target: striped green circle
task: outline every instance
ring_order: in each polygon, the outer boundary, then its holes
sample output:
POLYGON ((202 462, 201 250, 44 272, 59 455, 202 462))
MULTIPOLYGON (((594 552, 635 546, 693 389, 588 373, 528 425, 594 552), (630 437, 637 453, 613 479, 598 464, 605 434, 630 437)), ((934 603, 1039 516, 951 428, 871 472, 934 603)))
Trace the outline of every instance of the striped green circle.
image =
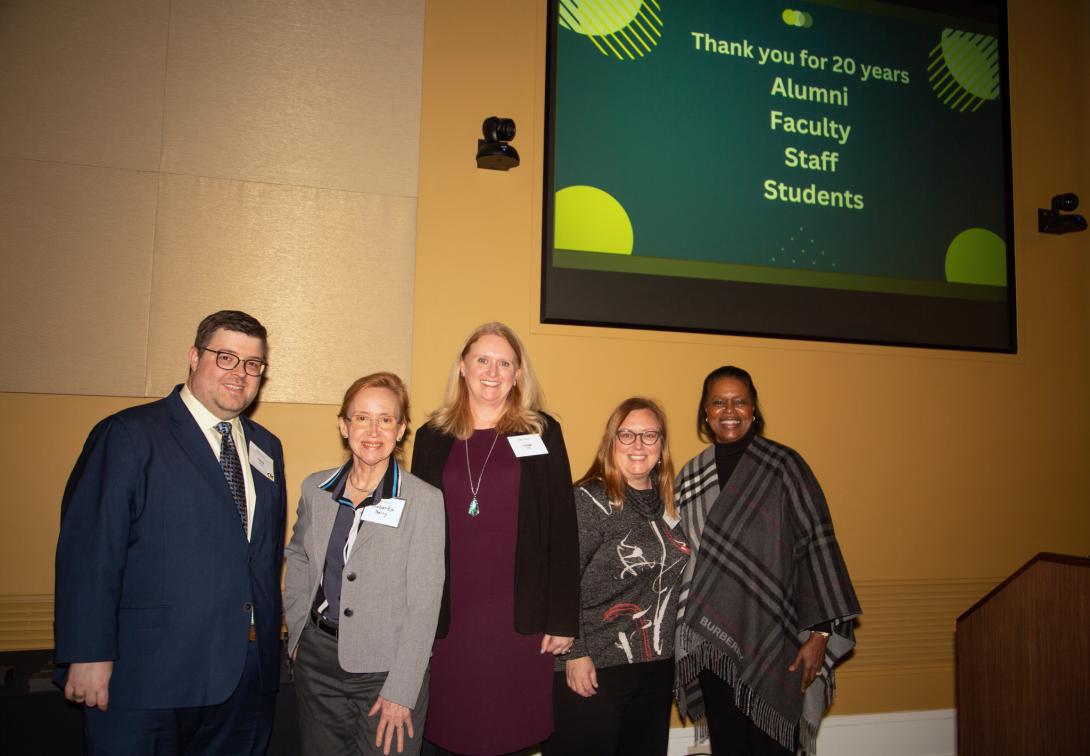
POLYGON ((943 59, 950 74, 960 86, 973 95, 983 100, 991 100, 998 97, 999 88, 998 43, 995 37, 949 29, 944 29, 941 41, 943 59))

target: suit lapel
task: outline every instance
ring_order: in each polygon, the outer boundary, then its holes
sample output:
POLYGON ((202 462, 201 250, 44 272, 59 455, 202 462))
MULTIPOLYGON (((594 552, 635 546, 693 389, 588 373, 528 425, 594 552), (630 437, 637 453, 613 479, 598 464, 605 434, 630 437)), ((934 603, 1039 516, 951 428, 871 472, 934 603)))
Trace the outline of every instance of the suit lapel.
MULTIPOLYGON (((376 537, 378 533, 390 526, 383 524, 362 522, 348 562, 352 563, 364 550, 368 543, 376 537)), ((405 497, 403 492, 398 490, 403 472, 398 468, 395 479, 395 490, 391 492, 383 492, 389 497, 400 496, 403 500, 405 497)), ((400 518, 403 522, 405 516, 404 507, 400 518)), ((391 458, 390 464, 397 465, 397 461, 391 458)))
POLYGON ((363 553, 368 543, 375 538, 380 529, 389 526, 375 523, 361 522, 353 549, 348 561, 348 563, 352 563, 358 556, 363 553))
MULTIPOLYGON (((277 493, 277 483, 269 479, 253 465, 251 460, 250 473, 255 492, 255 503, 251 526, 250 544, 252 545, 259 540, 259 535, 264 536, 267 532, 277 493)), ((276 470, 275 460, 269 451, 270 447, 260 429, 255 423, 245 416, 240 417, 248 447, 251 443, 274 461, 274 475, 283 475, 282 470, 276 470)), ((248 452, 247 458, 251 458, 248 452)))
POLYGON ((319 565, 319 575, 323 571, 330 537, 339 507, 340 507, 329 491, 319 490, 319 494, 314 499, 315 504, 310 513, 311 519, 311 531, 314 538, 312 563, 319 565))
POLYGON ((168 407, 171 420, 171 430, 176 440, 191 462, 215 493, 223 500, 229 511, 234 511, 234 500, 218 460, 214 454, 205 435, 181 400, 177 389, 168 399, 168 407))

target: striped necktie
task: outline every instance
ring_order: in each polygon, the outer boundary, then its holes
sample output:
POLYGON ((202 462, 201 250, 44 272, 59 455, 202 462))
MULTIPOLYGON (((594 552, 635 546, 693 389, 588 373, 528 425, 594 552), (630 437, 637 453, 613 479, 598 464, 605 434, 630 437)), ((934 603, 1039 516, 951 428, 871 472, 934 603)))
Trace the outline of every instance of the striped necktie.
POLYGON ((233 497, 241 520, 244 537, 247 530, 247 506, 245 492, 245 481, 232 434, 231 422, 223 421, 214 426, 221 435, 221 444, 219 460, 220 464, 233 497))

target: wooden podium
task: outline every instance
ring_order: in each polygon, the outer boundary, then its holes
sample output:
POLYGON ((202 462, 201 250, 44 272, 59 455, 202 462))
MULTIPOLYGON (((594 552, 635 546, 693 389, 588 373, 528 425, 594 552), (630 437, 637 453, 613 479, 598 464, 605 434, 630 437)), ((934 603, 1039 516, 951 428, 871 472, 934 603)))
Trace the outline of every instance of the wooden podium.
POLYGON ((958 618, 956 631, 958 756, 1085 756, 1090 753, 1090 559, 1041 552, 958 618))

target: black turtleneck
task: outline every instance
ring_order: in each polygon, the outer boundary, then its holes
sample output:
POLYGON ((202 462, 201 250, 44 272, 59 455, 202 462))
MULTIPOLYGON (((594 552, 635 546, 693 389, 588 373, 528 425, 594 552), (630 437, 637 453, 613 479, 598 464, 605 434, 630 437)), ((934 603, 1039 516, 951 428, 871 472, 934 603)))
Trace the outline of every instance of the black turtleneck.
POLYGON ((653 521, 663 516, 665 506, 656 487, 653 485, 647 489, 643 490, 633 488, 626 483, 624 489, 625 508, 629 509, 644 518, 653 521))
POLYGON ((717 442, 715 446, 715 458, 717 475, 720 488, 724 487, 750 443, 755 433, 755 429, 752 423, 746 434, 736 441, 723 443, 717 442))

